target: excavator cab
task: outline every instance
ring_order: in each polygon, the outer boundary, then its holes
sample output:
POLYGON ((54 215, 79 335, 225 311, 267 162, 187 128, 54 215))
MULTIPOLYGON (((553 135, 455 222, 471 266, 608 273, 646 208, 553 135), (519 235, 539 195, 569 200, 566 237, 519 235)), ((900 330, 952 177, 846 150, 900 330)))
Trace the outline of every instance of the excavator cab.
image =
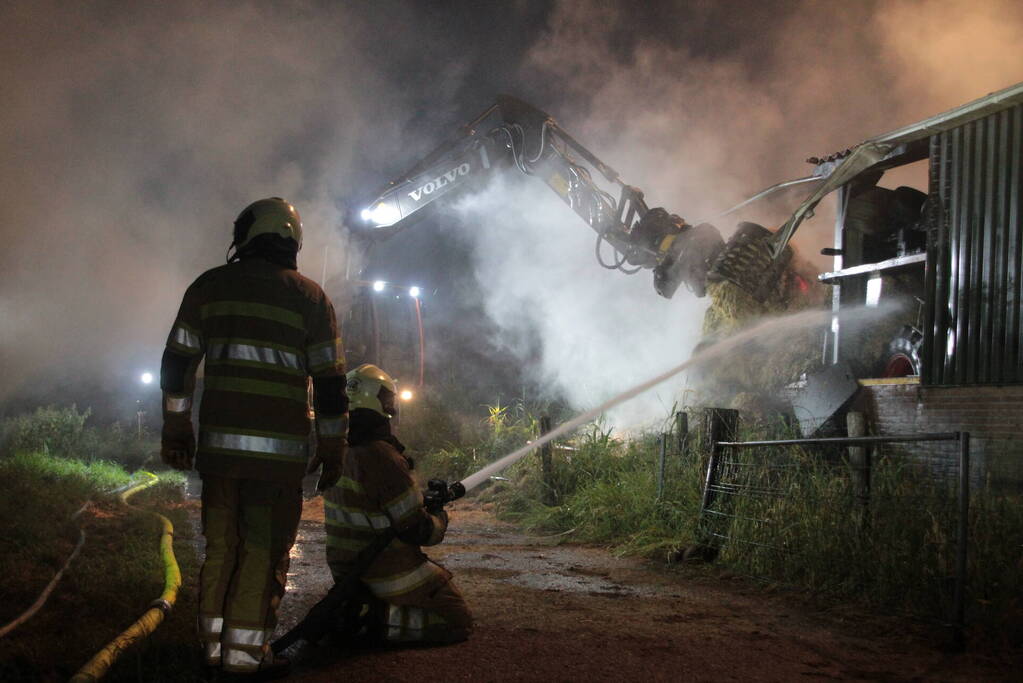
POLYGON ((386 368, 399 383, 405 394, 402 400, 409 400, 423 386, 425 377, 425 338, 420 287, 378 281, 346 280, 328 281, 327 290, 339 311, 344 311, 341 326, 347 367, 356 367, 366 362, 386 368))

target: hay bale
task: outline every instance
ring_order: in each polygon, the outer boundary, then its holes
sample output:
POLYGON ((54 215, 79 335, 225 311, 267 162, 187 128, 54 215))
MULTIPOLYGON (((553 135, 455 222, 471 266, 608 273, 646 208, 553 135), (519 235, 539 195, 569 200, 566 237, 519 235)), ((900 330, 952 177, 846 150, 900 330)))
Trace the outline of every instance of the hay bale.
MULTIPOLYGON (((809 372, 821 366, 821 330, 805 330, 794 333, 782 343, 771 346, 753 344, 730 356, 705 365, 698 378, 706 401, 728 406, 733 399, 742 396, 744 406, 755 404, 776 408, 778 390, 809 372)), ((706 344, 728 336, 759 319, 820 306, 827 300, 830 288, 818 282, 811 267, 794 257, 790 264, 770 289, 763 301, 759 301, 748 292, 728 281, 709 283, 707 290, 711 305, 704 316, 703 329, 706 344)))

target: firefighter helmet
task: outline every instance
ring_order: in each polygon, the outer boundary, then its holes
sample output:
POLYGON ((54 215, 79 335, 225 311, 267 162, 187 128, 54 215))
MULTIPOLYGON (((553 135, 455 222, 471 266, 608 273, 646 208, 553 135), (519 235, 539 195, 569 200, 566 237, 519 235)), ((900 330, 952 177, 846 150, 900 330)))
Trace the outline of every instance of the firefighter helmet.
POLYGON ((346 390, 349 400, 349 410, 361 408, 369 409, 389 418, 393 416, 394 406, 393 398, 397 391, 396 381, 387 373, 375 365, 369 364, 363 364, 346 374, 347 386, 346 390))
POLYGON ((275 234, 287 239, 292 239, 300 250, 302 242, 302 226, 300 217, 297 211, 291 204, 279 197, 272 197, 253 202, 240 213, 234 224, 234 247, 240 250, 254 238, 262 234, 275 234))

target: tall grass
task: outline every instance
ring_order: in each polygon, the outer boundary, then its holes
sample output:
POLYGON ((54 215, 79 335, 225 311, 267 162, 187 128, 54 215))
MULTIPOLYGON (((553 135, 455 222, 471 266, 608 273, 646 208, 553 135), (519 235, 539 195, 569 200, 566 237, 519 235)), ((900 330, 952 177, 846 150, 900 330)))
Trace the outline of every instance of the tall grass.
MULTIPOLYGON (((734 571, 776 583, 799 587, 834 599, 859 601, 889 611, 943 618, 949 609, 954 572, 957 507, 954 482, 910 466, 894 452, 876 460, 871 495, 866 510, 854 493, 844 453, 790 448, 762 452, 742 451, 726 456, 733 481, 750 486, 761 495, 719 496, 715 515, 700 515, 707 450, 694 439, 683 454, 669 447, 663 495, 657 499, 656 482, 660 445, 656 432, 622 438, 596 423, 553 448, 551 475, 543 478, 539 454, 531 454, 502 473, 507 481, 494 481, 477 495, 482 501, 494 503, 500 516, 542 533, 571 532, 566 539, 604 544, 622 552, 661 558, 677 557, 680 549, 713 539, 723 543, 719 562, 734 571)), ((983 489, 974 492, 970 515, 970 620, 1023 631, 1021 604, 1023 573, 1023 497, 983 489)), ((492 409, 484 425, 491 430, 476 443, 434 451, 425 460, 425 469, 454 479, 463 477, 535 436, 536 418, 523 411, 492 409)), ((744 434, 742 438, 784 438, 789 427, 781 424, 759 424, 757 434, 744 434)))
MULTIPOLYGON (((958 497, 955 479, 922 467, 897 448, 881 449, 875 459, 869 500, 855 497, 848 466, 840 454, 790 448, 768 452, 746 451, 727 455, 733 470, 729 480, 763 493, 742 495, 716 502, 715 509, 729 517, 708 518, 704 523, 708 531, 727 536, 721 559, 729 566, 751 575, 811 590, 818 593, 865 602, 888 611, 906 612, 940 621, 951 619, 957 552, 958 497)), ((1003 636, 1019 638, 1023 633, 1020 596, 1023 585, 1020 545, 1023 532, 1023 498, 985 487, 972 493, 969 519, 967 621, 997 627, 1003 636)))
POLYGON ((458 480, 481 468, 498 457, 522 445, 536 436, 539 424, 536 412, 520 401, 507 405, 497 404, 484 407, 483 417, 468 418, 463 415, 452 417, 442 404, 427 398, 406 410, 398 429, 399 436, 411 449, 412 454, 417 456, 421 479, 440 478, 448 480, 458 480))

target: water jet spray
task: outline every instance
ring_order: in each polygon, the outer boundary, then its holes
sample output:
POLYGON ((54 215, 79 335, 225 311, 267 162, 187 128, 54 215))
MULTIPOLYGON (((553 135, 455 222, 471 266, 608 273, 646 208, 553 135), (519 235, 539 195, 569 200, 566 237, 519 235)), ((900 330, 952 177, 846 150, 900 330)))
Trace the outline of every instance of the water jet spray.
MULTIPOLYGON (((612 408, 637 396, 688 369, 719 358, 748 344, 782 340, 796 331, 830 324, 834 315, 831 311, 811 310, 759 321, 735 334, 720 340, 695 353, 690 359, 609 399, 589 410, 579 414, 536 439, 454 484, 449 488, 453 493, 459 487, 463 490, 449 500, 453 500, 470 491, 543 445, 586 424, 612 408)), ((843 319, 869 319, 883 315, 889 307, 860 307, 842 312, 843 319)))

